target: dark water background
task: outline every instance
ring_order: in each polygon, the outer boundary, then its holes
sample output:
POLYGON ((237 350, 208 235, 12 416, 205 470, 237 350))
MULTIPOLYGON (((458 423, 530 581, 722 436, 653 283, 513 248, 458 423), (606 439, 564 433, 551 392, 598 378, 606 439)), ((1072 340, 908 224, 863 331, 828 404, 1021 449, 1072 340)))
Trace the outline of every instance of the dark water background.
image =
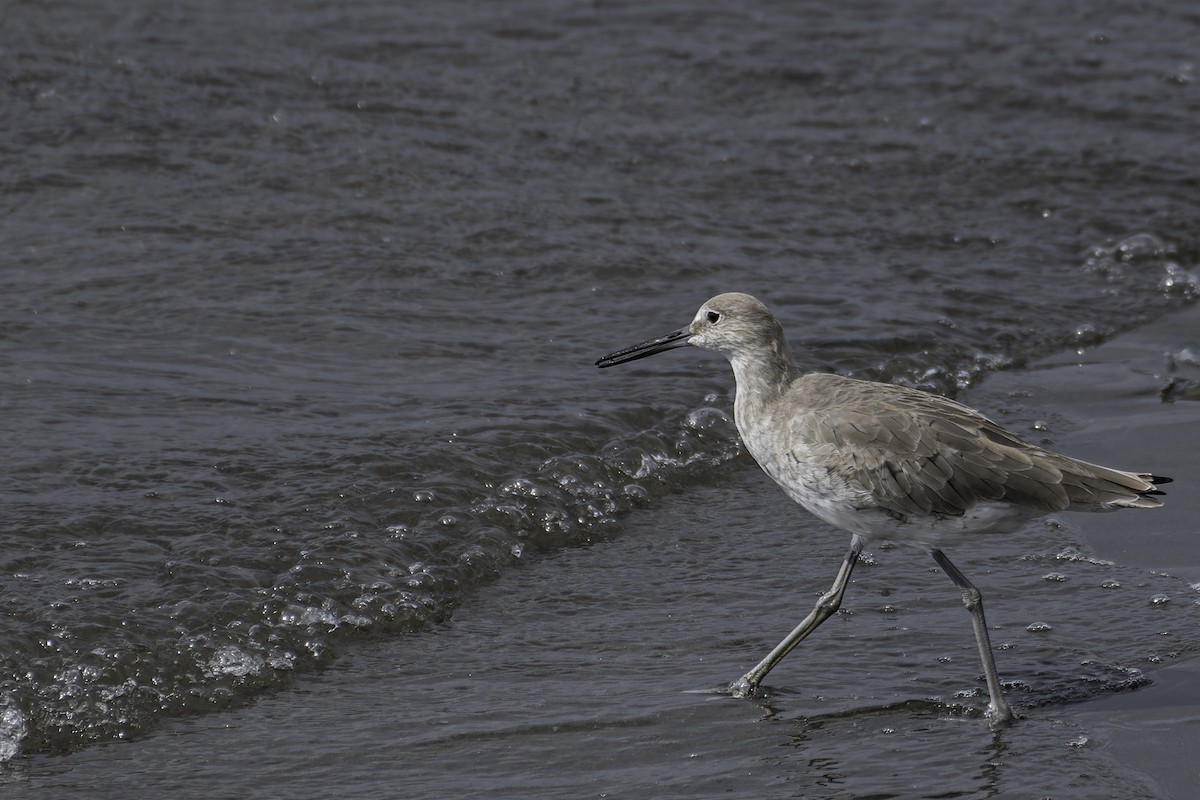
MULTIPOLYGON (((4 451, 0 565, 0 752, 34 784, 68 753, 112 752, 103 745, 272 703, 280 689, 313 691, 313 715, 351 752, 393 741, 396 732, 334 723, 340 693, 371 692, 383 664, 407 663, 414 685, 449 689, 382 696, 402 726, 443 724, 430 703, 459 720, 580 697, 579 672, 597 653, 627 664, 586 684, 596 699, 577 724, 675 714, 715 736, 761 712, 686 694, 740 674, 794 617, 829 580, 845 542, 765 490, 727 418, 732 381, 723 360, 690 353, 603 374, 590 365, 599 354, 682 325, 708 295, 734 289, 760 295, 777 311, 806 363, 953 394, 1044 354, 1091 345, 1195 300, 1200 256, 1199 13, 1191 2, 1009 3, 984 11, 953 3, 615 2, 127 3, 9 3, 0 19, 0 354, 4 451), (509 592, 513 614, 487 652, 455 650, 471 602, 509 592), (714 598, 670 577, 677 559, 702 561, 745 596, 714 598), (811 533, 821 547, 783 552, 752 537, 756 525, 811 533), (668 646, 664 605, 700 628, 668 646), (698 664, 684 641, 718 642, 721 665, 698 664), (604 580, 576 573, 604 560, 604 580)), ((859 717, 911 701, 893 758, 931 766, 942 756, 918 732, 980 705, 968 635, 949 583, 925 604, 928 565, 907 551, 883 550, 884 584, 913 614, 889 633, 860 619, 805 662, 859 691, 832 695, 817 727, 776 759, 853 746, 859 717)), ((547 710, 546 733, 491 752, 486 725, 414 746, 411 796, 453 796, 651 782, 657 751, 618 738, 603 765, 525 785, 518 779, 556 747, 547 710)), ((1055 643, 1011 645, 1019 708, 1052 705, 1135 685, 1155 640, 1106 633, 1121 593, 1096 590, 1071 602, 1055 643)), ((1036 525, 1022 540, 986 545, 966 563, 1010 587, 1013 640, 1039 615, 1019 604, 1050 573, 1119 571, 1068 551, 1036 525)), ((718 761, 678 780, 698 797, 736 787, 742 771, 718 761)), ((1194 614, 1178 603, 1164 624, 1186 632, 1173 655, 1200 650, 1194 614)), ((903 797, 884 766, 858 790, 903 797)), ((1005 422, 1030 435, 1039 421, 1015 403, 1005 422)), ((1025 774, 1053 776, 1056 759, 1028 756, 1025 774)), ((292 726, 265 729, 285 751, 292 726)), ((605 745, 584 737, 573 744, 584 756, 605 745)))

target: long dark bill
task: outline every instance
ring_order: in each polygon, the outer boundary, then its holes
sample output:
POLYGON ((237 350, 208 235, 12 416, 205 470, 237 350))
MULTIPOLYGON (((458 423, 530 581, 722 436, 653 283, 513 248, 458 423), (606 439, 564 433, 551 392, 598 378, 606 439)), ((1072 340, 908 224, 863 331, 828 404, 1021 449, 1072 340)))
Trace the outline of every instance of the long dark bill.
POLYGON ((596 361, 596 367, 604 368, 644 358, 655 354, 687 345, 691 334, 690 325, 658 338, 643 342, 607 355, 596 361))

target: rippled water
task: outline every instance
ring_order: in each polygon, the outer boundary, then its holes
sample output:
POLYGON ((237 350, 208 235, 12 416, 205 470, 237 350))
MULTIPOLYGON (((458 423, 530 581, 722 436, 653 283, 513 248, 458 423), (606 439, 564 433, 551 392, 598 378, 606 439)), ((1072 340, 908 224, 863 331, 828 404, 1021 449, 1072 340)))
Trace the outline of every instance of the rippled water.
MULTIPOLYGON (((602 353, 682 325, 710 293, 750 290, 776 309, 807 364, 953 393, 1047 352, 1090 345, 1191 302, 1198 295, 1196 17, 1186 2, 1063 9, 1016 3, 984 13, 930 3, 839 7, 784 3, 361 3, 252 8, 236 3, 18 3, 0 24, 6 114, 1 122, 0 333, 6 448, 0 581, 5 646, 0 657, 0 757, 67 751, 152 732, 176 716, 227 709, 301 681, 370 641, 412 646, 482 588, 531 557, 618 538, 667 498, 723 485, 748 465, 727 415, 731 382, 723 363, 692 353, 614 376, 591 368, 602 353)), ((1023 702, 1058 702, 1093 690, 1055 675, 1023 702)), ((1137 682, 1124 669, 1104 666, 1089 680, 1100 691, 1137 682)), ((618 612, 637 638, 640 608, 618 612)), ((953 691, 938 684, 921 693, 953 702, 953 691)))

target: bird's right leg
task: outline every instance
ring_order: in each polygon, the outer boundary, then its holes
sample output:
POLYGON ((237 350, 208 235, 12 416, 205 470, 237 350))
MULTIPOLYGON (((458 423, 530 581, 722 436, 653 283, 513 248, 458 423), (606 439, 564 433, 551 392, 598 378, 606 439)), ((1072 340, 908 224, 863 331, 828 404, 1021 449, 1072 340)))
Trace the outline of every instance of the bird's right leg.
POLYGON ((990 696, 988 715, 992 727, 996 729, 1011 721, 1014 715, 1004 697, 994 658, 983 609, 981 593, 966 577, 941 551, 936 549, 931 552, 935 561, 960 589, 964 604, 971 616, 978 647, 990 696))
POLYGON ((756 691, 761 681, 785 656, 822 623, 839 609, 850 576, 864 546, 864 541, 858 535, 854 535, 847 553, 831 588, 819 598, 813 610, 756 666, 729 687, 730 693, 737 697, 748 697, 756 691))

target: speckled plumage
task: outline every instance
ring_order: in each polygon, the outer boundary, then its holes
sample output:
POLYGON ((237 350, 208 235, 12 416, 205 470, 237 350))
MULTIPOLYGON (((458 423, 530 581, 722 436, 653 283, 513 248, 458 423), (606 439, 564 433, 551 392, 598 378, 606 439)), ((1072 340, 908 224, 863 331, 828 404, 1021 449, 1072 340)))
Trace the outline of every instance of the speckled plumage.
POLYGON ((601 358, 596 365, 606 367, 688 344, 721 353, 729 359, 736 378, 735 422, 748 451, 793 500, 824 520, 853 534, 850 549, 834 584, 804 621, 752 670, 731 686, 734 694, 749 694, 787 653, 838 608, 850 574, 866 539, 890 539, 926 549, 959 587, 972 618, 991 697, 989 712, 996 725, 1013 716, 1000 691, 979 593, 940 550, 978 534, 1007 531, 1029 519, 1055 511, 1160 507, 1158 485, 1170 479, 1091 464, 1029 444, 974 410, 946 398, 911 389, 828 374, 801 374, 793 364, 781 326, 760 301, 743 293, 717 295, 701 307, 688 327, 601 358))
POLYGON ((930 548, 952 543, 959 534, 1006 530, 1030 517, 1061 510, 1101 510, 1121 507, 1148 508, 1161 506, 1152 476, 1093 465, 1028 444, 983 416, 954 401, 910 389, 827 374, 798 375, 776 399, 757 403, 753 414, 741 400, 736 405, 736 424, 748 449, 761 466, 795 500, 829 523, 868 538, 885 538, 930 548))

